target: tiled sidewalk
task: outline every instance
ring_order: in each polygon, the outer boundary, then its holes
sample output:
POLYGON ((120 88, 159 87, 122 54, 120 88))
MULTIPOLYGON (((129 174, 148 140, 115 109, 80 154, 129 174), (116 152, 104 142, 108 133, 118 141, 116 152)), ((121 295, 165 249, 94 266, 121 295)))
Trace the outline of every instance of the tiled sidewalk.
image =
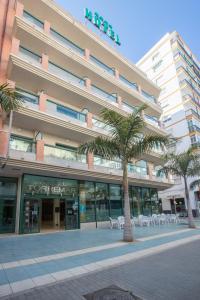
POLYGON ((90 272, 102 269, 112 265, 118 264, 128 260, 132 260, 159 251, 200 238, 200 229, 190 230, 182 225, 170 225, 151 228, 136 228, 136 234, 137 242, 127 244, 120 241, 122 237, 122 232, 118 230, 96 230, 65 232, 59 233, 27 236, 9 237, 0 239, 0 296, 6 295, 36 287, 40 285, 49 284, 64 279, 69 278, 90 272))

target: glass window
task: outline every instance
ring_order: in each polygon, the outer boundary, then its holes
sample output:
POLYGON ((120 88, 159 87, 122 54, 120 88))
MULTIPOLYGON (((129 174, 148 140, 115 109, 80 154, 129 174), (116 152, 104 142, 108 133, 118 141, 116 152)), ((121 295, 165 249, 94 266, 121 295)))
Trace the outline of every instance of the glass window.
POLYGON ((150 196, 151 200, 152 214, 159 214, 161 210, 161 209, 158 198, 158 194, 156 189, 150 188, 150 196))
POLYGON ((110 214, 112 218, 117 218, 117 217, 122 215, 122 203, 121 190, 121 186, 119 185, 114 185, 110 184, 109 188, 110 204, 110 214))
POLYGON ((142 188, 142 195, 143 211, 143 215, 144 215, 148 216, 152 214, 151 207, 151 200, 149 190, 149 188, 142 188))
POLYGON ((80 222, 95 222, 96 218, 95 215, 95 195, 94 184, 93 182, 89 182, 85 181, 87 182, 81 182, 80 185, 79 189, 80 205, 80 222))
POLYGON ((134 216, 138 216, 138 215, 142 214, 142 208, 141 193, 141 188, 139 187, 132 187, 132 191, 133 203, 133 214, 134 216))
POLYGON ((109 218, 109 208, 108 191, 108 185, 105 183, 96 183, 95 197, 96 199, 96 215, 97 221, 107 221, 109 218))
POLYGON ((23 100, 27 102, 33 103, 34 104, 38 104, 39 102, 39 98, 38 96, 25 91, 21 89, 17 88, 17 92, 19 92, 22 97, 23 100))

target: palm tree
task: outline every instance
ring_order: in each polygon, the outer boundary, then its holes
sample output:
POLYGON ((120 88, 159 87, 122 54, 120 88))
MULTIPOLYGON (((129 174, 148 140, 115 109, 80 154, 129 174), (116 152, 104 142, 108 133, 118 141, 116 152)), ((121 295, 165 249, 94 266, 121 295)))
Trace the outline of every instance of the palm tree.
POLYGON ((123 239, 128 242, 133 241, 133 230, 131 224, 130 207, 128 185, 128 164, 135 158, 139 158, 143 153, 151 151, 156 146, 161 146, 162 147, 167 143, 168 139, 160 135, 148 135, 144 136, 143 133, 145 125, 144 121, 141 115, 146 106, 142 105, 127 117, 123 116, 118 113, 108 109, 104 109, 101 113, 102 121, 108 126, 110 135, 107 137, 100 136, 92 141, 82 144, 79 148, 79 153, 86 153, 90 152, 110 160, 114 159, 118 159, 122 162, 123 178, 124 209, 125 224, 124 225, 124 234, 123 239))
POLYGON ((194 218, 193 217, 190 199, 189 196, 188 185, 187 181, 189 177, 194 177, 200 174, 200 155, 196 153, 195 154, 194 147, 190 147, 188 150, 178 154, 170 153, 171 154, 165 156, 164 159, 166 163, 162 169, 158 172, 164 171, 166 174, 170 173, 176 176, 182 177, 184 181, 185 195, 187 203, 188 217, 189 228, 195 228, 194 218))
POLYGON ((10 113, 13 110, 17 110, 21 105, 23 101, 21 95, 13 88, 9 87, 9 84, 5 83, 1 85, 0 86, 0 107, 2 111, 6 113, 10 113))

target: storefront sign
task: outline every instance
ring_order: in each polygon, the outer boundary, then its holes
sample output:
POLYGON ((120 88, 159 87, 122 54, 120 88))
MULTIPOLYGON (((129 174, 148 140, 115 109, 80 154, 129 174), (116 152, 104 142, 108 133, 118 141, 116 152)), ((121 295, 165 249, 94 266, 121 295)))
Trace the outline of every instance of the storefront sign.
POLYGON ((48 177, 38 176, 25 175, 24 182, 24 194, 27 195, 43 195, 47 196, 54 195, 66 196, 74 198, 77 194, 78 189, 77 188, 77 181, 75 180, 61 179, 48 177))
POLYGON ((117 45, 121 45, 118 34, 115 33, 112 27, 103 17, 99 15, 100 14, 96 12, 93 14, 87 7, 85 10, 85 18, 95 25, 97 28, 103 32, 113 40, 117 45))

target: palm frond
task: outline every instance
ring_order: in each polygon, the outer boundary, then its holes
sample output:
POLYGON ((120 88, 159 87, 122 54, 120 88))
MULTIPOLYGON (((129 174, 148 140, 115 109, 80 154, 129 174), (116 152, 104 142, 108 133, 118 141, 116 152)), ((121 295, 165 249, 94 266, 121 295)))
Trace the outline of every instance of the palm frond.
POLYGON ((7 113, 11 111, 12 110, 18 110, 21 106, 24 101, 23 100, 21 95, 14 89, 8 86, 10 85, 6 83, 1 85, 0 86, 0 105, 1 109, 7 113))
POLYGON ((120 158, 120 152, 116 143, 108 138, 106 138, 99 136, 101 137, 98 137, 92 141, 82 144, 78 149, 78 153, 84 154, 85 153, 86 154, 90 152, 100 156, 107 159, 120 158))

